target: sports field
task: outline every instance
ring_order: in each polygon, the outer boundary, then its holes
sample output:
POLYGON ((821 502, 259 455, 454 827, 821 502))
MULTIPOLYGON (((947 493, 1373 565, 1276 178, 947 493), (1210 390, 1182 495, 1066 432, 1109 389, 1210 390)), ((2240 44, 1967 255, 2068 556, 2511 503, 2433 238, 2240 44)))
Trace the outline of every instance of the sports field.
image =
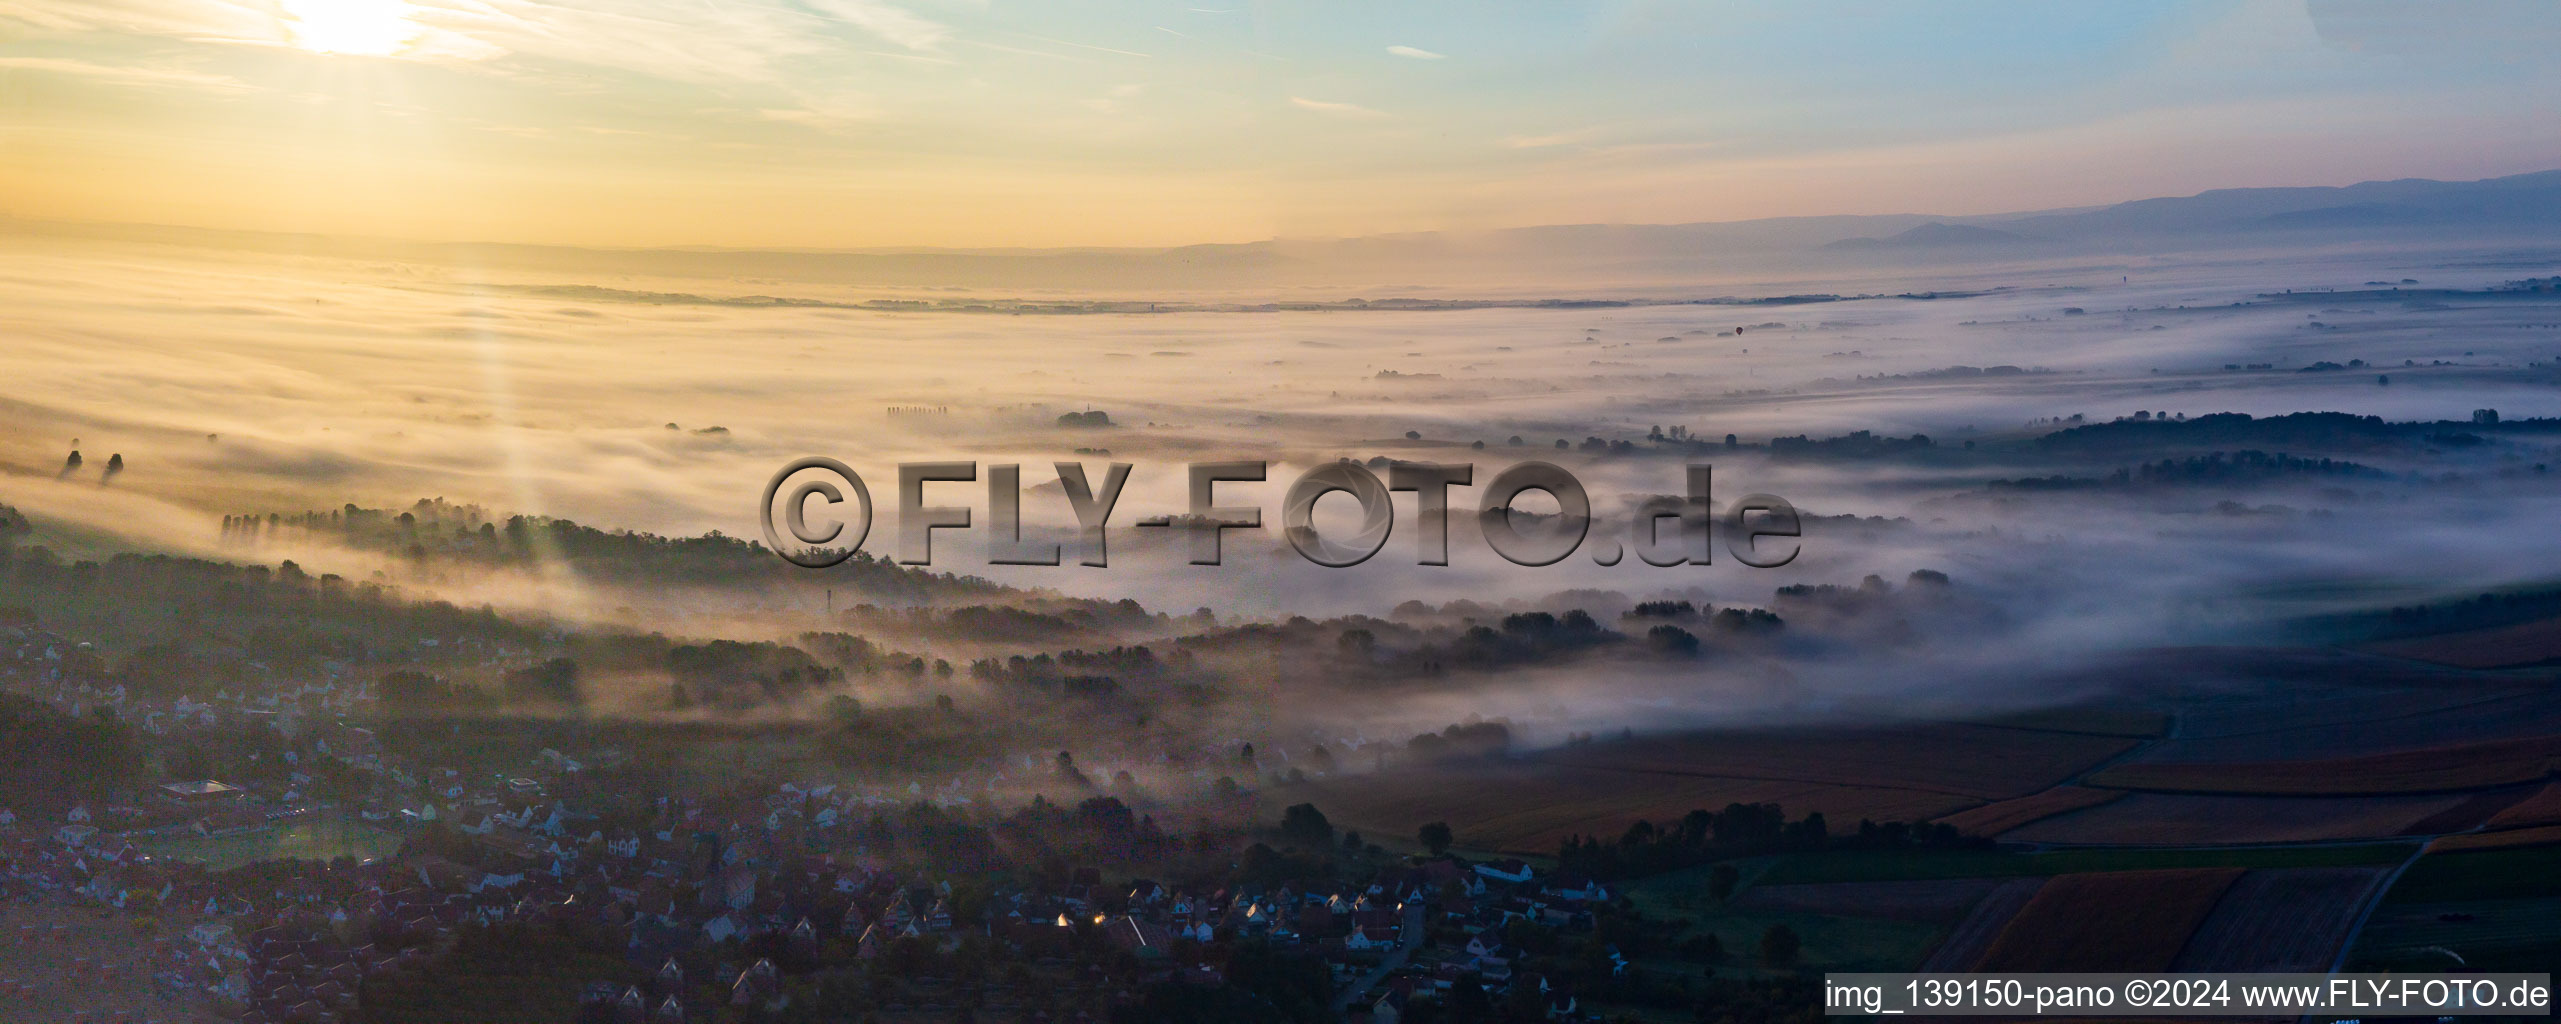
POLYGON ((140 851, 154 856, 202 862, 215 871, 268 860, 289 859, 328 861, 345 855, 359 861, 395 855, 404 841, 400 834, 348 818, 314 817, 247 831, 206 837, 146 839, 135 844, 140 851))

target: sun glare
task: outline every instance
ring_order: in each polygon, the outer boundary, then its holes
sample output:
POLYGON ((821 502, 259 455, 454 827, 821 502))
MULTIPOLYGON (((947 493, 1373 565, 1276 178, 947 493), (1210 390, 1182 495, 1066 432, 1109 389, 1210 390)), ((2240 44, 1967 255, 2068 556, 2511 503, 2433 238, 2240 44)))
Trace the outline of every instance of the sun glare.
POLYGON ((286 26, 296 47, 318 53, 385 55, 398 51, 418 34, 420 27, 408 17, 414 8, 402 0, 280 0, 287 17, 286 26))

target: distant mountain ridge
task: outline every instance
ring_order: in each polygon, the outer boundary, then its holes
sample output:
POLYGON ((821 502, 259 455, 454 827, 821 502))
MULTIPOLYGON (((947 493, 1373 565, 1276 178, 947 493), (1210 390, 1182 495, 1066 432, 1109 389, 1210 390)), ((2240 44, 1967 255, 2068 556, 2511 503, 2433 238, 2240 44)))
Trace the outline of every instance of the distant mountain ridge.
POLYGON ((377 259, 439 260, 684 278, 766 278, 864 289, 1009 290, 1052 289, 1146 297, 1182 291, 1239 292, 1322 287, 1347 295, 1418 295, 1453 289, 1660 288, 1743 275, 1828 273, 1846 268, 1931 268, 1950 263, 2096 254, 2133 255, 2176 249, 2385 241, 2529 241, 2550 244, 2561 223, 2561 169, 2465 182, 2407 179, 2340 186, 2236 188, 2078 209, 1963 216, 1845 215, 1676 224, 1585 224, 1178 246, 956 249, 913 247, 835 250, 611 249, 515 244, 426 243, 209 229, 0 220, 0 231, 304 252, 325 251, 377 259))
POLYGON ((2136 200, 2090 211, 2008 215, 1969 220, 1973 223, 1997 223, 2007 230, 2058 237, 2081 237, 2109 233, 2156 234, 2188 232, 2219 232, 2388 223, 2410 226, 2544 225, 2561 223, 2561 169, 2466 182, 2407 179, 2365 182, 2344 187, 2289 187, 2210 190, 2193 196, 2136 200))

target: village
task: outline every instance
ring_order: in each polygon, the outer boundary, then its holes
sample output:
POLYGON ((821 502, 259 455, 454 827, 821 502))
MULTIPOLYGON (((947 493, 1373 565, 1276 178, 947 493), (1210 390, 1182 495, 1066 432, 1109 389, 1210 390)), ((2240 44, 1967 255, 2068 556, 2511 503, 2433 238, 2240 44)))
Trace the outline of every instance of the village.
POLYGON ((1391 854, 1333 830, 1313 807, 1292 807, 1276 833, 1171 832, 1110 796, 1002 810, 962 788, 804 780, 756 792, 663 792, 639 799, 593 781, 629 756, 621 750, 544 751, 507 773, 399 763, 358 720, 374 698, 353 665, 324 681, 149 701, 78 678, 78 642, 30 628, 0 631, 0 688, 85 720, 129 722, 142 745, 175 749, 196 733, 262 736, 284 768, 262 779, 160 779, 53 814, 0 808, 0 892, 12 908, 52 908, 54 924, 20 924, 0 940, 24 948, 80 941, 75 932, 131 932, 113 962, 46 956, 57 977, 0 977, 0 992, 74 1020, 218 1019, 257 1024, 446 1019, 465 1006, 505 1007, 498 1019, 612 1021, 1161 1019, 1186 997, 1280 1008, 1273 1020, 1592 1020, 1577 995, 1626 972, 1628 959, 1602 937, 1628 913, 1603 884, 1509 860, 1391 854), (214 864, 157 850, 308 827, 357 835, 331 857, 214 864), (1083 837, 1084 862, 1013 863, 992 840, 1016 832, 1083 837), (151 1010, 102 1012, 130 980, 144 978, 151 1010), (1136 872, 1179 862, 1185 881, 1157 881, 1136 872))

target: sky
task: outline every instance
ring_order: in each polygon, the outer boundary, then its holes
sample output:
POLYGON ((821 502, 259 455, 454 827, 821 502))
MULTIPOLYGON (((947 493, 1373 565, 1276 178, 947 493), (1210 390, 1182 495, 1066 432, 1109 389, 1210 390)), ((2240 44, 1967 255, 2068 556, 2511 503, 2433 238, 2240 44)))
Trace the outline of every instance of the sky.
POLYGON ((2469 179, 2561 167, 2561 4, 2485 1, 2408 7, 2355 0, 2122 3, 1254 3, 1243 0, 1118 3, 963 0, 0 0, 0 215, 459 241, 810 248, 1167 245, 1591 222, 1667 223, 1846 213, 1966 214, 2077 206, 2235 186, 2332 184, 2405 177, 2469 179))

